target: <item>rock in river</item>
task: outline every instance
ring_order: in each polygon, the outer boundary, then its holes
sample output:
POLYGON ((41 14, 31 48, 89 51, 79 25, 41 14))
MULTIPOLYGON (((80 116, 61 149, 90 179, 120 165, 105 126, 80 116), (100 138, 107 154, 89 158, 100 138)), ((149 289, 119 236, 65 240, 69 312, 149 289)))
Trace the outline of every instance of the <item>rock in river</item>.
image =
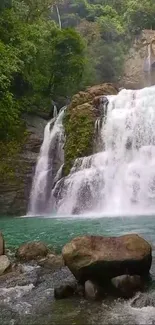
POLYGON ((56 299, 61 299, 68 298, 72 296, 73 296, 76 291, 77 284, 75 283, 77 282, 73 282, 71 283, 67 283, 63 285, 61 285, 61 286, 54 289, 54 295, 56 299))
POLYGON ((62 253, 65 263, 79 282, 83 283, 88 280, 91 280, 100 284, 105 284, 107 280, 118 276, 126 274, 131 275, 147 275, 150 269, 152 260, 152 252, 150 244, 142 238, 135 234, 131 234, 118 237, 87 236, 79 237, 75 238, 69 243, 64 246, 62 253))
POLYGON ((5 248, 4 239, 2 234, 0 231, 0 256, 4 254, 5 248))
POLYGON ((48 254, 45 258, 41 259, 38 264, 41 266, 43 266, 45 268, 50 269, 54 271, 54 270, 62 268, 64 265, 64 261, 61 255, 48 254))
POLYGON ((44 257, 48 254, 48 250, 49 251, 47 247, 44 243, 35 241, 33 242, 26 243, 22 245, 21 245, 18 249, 16 253, 16 257, 23 261, 36 260, 40 258, 44 257))
POLYGON ((1 255, 0 258, 0 276, 6 272, 6 270, 7 272, 10 267, 11 269, 11 263, 7 256, 5 255, 1 255))
POLYGON ((89 280, 88 279, 85 283, 85 287, 84 285, 85 291, 85 297, 90 300, 96 300, 99 296, 99 290, 98 286, 89 280))
POLYGON ((112 279, 111 282, 114 288, 115 288, 115 292, 119 297, 128 298, 132 298, 137 291, 141 291, 144 287, 144 283, 143 278, 137 275, 129 276, 131 275, 122 275, 112 279))

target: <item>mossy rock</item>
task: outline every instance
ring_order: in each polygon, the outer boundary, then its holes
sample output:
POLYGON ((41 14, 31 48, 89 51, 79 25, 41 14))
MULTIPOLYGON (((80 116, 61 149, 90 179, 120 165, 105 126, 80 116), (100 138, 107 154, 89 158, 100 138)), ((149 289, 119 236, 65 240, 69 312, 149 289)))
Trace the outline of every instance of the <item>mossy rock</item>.
POLYGON ((105 84, 97 85, 87 88, 86 91, 82 91, 77 94, 74 97, 73 95, 72 101, 70 107, 73 108, 74 108, 87 102, 92 104, 93 99, 98 96, 109 95, 113 95, 117 94, 119 90, 118 89, 116 85, 109 83, 103 83, 105 84))
POLYGON ((91 105, 87 103, 84 104, 76 107, 76 109, 67 112, 65 116, 64 123, 66 136, 65 151, 65 157, 64 174, 65 176, 69 174, 71 168, 76 158, 91 155, 92 151, 93 143, 94 128, 95 114, 93 110, 91 105))
POLYGON ((68 175, 74 163, 77 158, 91 155, 93 153, 94 141, 94 130, 95 122, 97 118, 99 113, 97 109, 93 105, 93 101, 95 97, 104 95, 108 95, 117 94, 118 90, 116 86, 111 84, 103 84, 101 85, 95 86, 88 88, 85 92, 83 91, 79 92, 78 94, 74 96, 70 105, 66 111, 64 121, 64 125, 66 137, 66 141, 64 149, 65 153, 65 161, 63 173, 64 177, 68 175))

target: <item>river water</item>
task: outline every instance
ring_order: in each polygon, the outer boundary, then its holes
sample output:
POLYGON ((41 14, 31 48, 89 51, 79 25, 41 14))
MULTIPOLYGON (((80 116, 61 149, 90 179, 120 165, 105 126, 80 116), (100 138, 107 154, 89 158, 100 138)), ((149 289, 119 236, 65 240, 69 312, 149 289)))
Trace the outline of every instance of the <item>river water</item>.
POLYGON ((4 281, 0 281, 0 325, 62 325, 66 324, 79 325, 99 325, 106 324, 110 325, 121 324, 155 324, 155 265, 154 261, 155 249, 155 217, 151 216, 123 217, 99 218, 53 218, 6 218, 0 217, 0 228, 4 235, 6 243, 6 248, 10 251, 14 251, 14 249, 24 242, 35 240, 40 240, 55 248, 57 252, 61 252, 63 245, 76 236, 84 234, 90 234, 111 236, 122 235, 128 233, 137 233, 150 242, 153 248, 153 260, 151 272, 152 279, 148 291, 139 296, 138 303, 135 307, 132 306, 133 299, 128 301, 120 300, 115 300, 109 297, 101 302, 89 302, 81 298, 74 298, 58 301, 54 301, 53 290, 54 286, 62 284, 67 280, 73 279, 67 268, 51 273, 49 269, 46 273, 34 264, 30 264, 24 265, 25 271, 25 280, 4 281))

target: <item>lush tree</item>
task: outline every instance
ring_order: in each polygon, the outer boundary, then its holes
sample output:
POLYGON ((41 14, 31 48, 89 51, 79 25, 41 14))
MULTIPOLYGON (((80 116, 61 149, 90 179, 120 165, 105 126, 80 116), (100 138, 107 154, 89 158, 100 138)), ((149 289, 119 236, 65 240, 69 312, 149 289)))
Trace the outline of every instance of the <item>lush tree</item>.
POLYGON ((12 5, 12 1, 10 0, 1 0, 0 3, 0 11, 5 9, 6 8, 10 8, 12 5))
POLYGON ((20 115, 24 111, 28 111, 48 110, 51 104, 52 99, 59 101, 59 97, 69 97, 79 89, 91 84, 106 81, 118 81, 121 76, 123 68, 123 62, 127 50, 134 35, 140 32, 145 28, 151 28, 155 29, 155 0, 119 0, 43 0, 1 0, 0 5, 0 136, 7 139, 18 133, 19 126, 22 120, 20 115))
POLYGON ((30 1, 31 0, 20 1, 14 0, 12 8, 4 8, 0 15, 0 137, 4 139, 8 139, 13 136, 17 136, 18 127, 21 120, 20 116, 23 111, 32 111, 41 109, 49 110, 52 98, 56 100, 61 96, 70 96, 79 88, 83 75, 85 63, 85 44, 81 37, 75 30, 62 29, 47 14, 50 7, 55 5, 54 1, 48 1, 43 2, 38 0, 30 1))
POLYGON ((109 79, 109 81, 118 80, 120 77, 123 70, 122 68, 125 55, 130 45, 135 34, 139 33, 144 29, 155 29, 155 0, 141 0, 140 2, 137 0, 65 0, 61 6, 61 15, 64 27, 70 27, 70 24, 78 29, 83 37, 84 37, 87 44, 87 55, 90 65, 96 73, 95 81, 99 80, 103 81, 109 79), (93 35, 98 28, 100 31, 100 37, 97 36, 96 41, 93 37, 93 35), (86 21, 89 22, 89 26, 90 30, 86 29, 84 31, 84 23, 86 26, 86 21), (91 32, 94 27, 94 33, 91 32))
POLYGON ((52 44, 53 52, 51 57, 50 66, 51 77, 50 82, 50 87, 52 95, 57 97, 59 94, 64 95, 70 95, 77 91, 77 87, 82 79, 85 64, 84 49, 84 43, 81 39, 80 35, 76 32, 72 30, 65 29, 65 30, 58 31, 56 36, 53 40, 52 44))
POLYGON ((128 5, 127 10, 124 14, 124 19, 126 23, 128 30, 129 28, 130 33, 138 33, 142 31, 140 30, 147 29, 155 29, 155 4, 154 0, 143 0, 139 2, 137 1, 132 1, 134 0, 130 1, 129 1, 128 5))

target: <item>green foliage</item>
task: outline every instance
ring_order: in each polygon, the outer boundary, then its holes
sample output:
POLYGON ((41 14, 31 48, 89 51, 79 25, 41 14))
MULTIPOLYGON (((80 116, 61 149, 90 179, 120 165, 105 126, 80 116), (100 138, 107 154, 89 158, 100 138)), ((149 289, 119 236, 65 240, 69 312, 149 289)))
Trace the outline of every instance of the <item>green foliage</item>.
POLYGON ((0 11, 6 9, 4 8, 8 8, 11 7, 12 3, 12 1, 10 0, 1 0, 0 3, 0 11))
MULTIPOLYGON (((89 81, 99 82, 107 80, 110 81, 118 81, 122 75, 124 58, 134 37, 144 29, 155 29, 155 0, 143 0, 139 2, 138 0, 68 0, 64 0, 60 7, 61 11, 62 25, 65 27, 69 27, 73 24, 78 30, 86 41, 87 45, 87 56, 88 60, 87 65, 89 72, 90 70, 89 76, 92 76, 89 81), (95 40, 94 34, 98 34, 98 30, 100 31, 95 40), (89 30, 87 27, 89 21, 89 30)), ((88 74, 86 77, 86 85, 88 81, 88 74)))
POLYGON ((22 166, 18 157, 22 150, 27 137, 27 133, 24 129, 23 126, 20 130, 20 142, 18 138, 16 139, 10 140, 6 142, 7 141, 0 141, 1 156, 0 165, 0 175, 1 183, 5 183, 7 182, 10 184, 17 184, 21 180, 16 178, 16 172, 20 170, 25 168, 23 165, 22 166), (22 138, 21 136, 22 133, 22 138))
POLYGON ((58 25, 50 18, 51 12, 55 5, 55 0, 47 0, 43 1, 39 0, 13 0, 12 7, 7 6, 6 2, 1 6, 0 19, 0 139, 8 140, 13 137, 17 138, 19 129, 22 124, 21 113, 27 111, 36 111, 41 109, 49 111, 52 99, 56 100, 60 96, 71 96, 74 91, 78 90, 82 79, 85 63, 85 44, 81 37, 75 30, 65 29, 60 30, 58 25))
POLYGON ((88 85, 105 81, 118 81, 121 77, 123 69, 123 62, 127 51, 133 36, 145 28, 155 28, 155 4, 154 0, 115 0, 23 0, 1 0, 0 7, 0 135, 1 139, 8 140, 13 137, 17 138, 22 124, 21 114, 26 111, 35 111, 42 110, 50 112, 51 100, 59 101, 59 98, 71 97, 76 91, 81 89, 88 85), (62 22, 62 30, 61 28, 60 19, 62 22))
POLYGON ((108 42, 117 41, 121 39, 125 33, 125 31, 124 27, 122 23, 121 17, 119 16, 115 10, 108 6, 107 5, 104 9, 104 15, 96 19, 100 27, 101 35, 102 39, 106 40, 108 42))
POLYGON ((111 42, 111 43, 99 41, 96 53, 97 58, 96 63, 96 67, 97 79, 98 83, 102 82, 103 79, 105 82, 109 82, 109 80, 113 80, 111 81, 116 82, 120 79, 123 72, 123 65, 122 63, 124 59, 124 55, 125 51, 123 46, 124 46, 122 42, 111 42))
POLYGON ((56 36, 53 40, 53 54, 51 58, 50 66, 51 72, 51 87, 52 97, 56 96, 57 97, 60 93, 67 96, 71 95, 77 91, 77 85, 79 85, 82 79, 83 71, 85 65, 84 48, 84 43, 81 39, 79 35, 73 30, 64 29, 58 32, 56 36))
POLYGON ((130 0, 132 1, 129 1, 127 10, 124 15, 124 19, 127 23, 128 28, 131 33, 138 33, 143 29, 151 29, 151 28, 155 29, 155 4, 154 0, 142 0, 141 2, 130 0))
POLYGON ((19 70, 20 65, 20 61, 17 57, 17 51, 13 51, 10 46, 4 44, 4 43, 0 42, 0 72, 1 70, 0 79, 0 139, 8 139, 11 134, 14 133, 15 135, 18 122, 18 105, 15 101, 13 97, 13 94, 8 90, 10 89, 13 78, 13 74, 18 72, 19 70))

